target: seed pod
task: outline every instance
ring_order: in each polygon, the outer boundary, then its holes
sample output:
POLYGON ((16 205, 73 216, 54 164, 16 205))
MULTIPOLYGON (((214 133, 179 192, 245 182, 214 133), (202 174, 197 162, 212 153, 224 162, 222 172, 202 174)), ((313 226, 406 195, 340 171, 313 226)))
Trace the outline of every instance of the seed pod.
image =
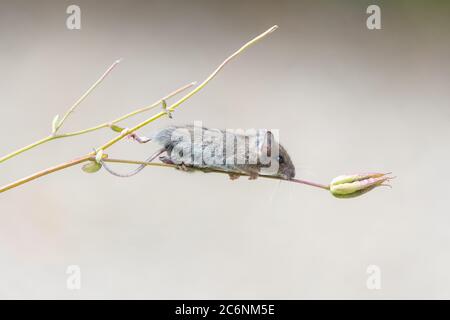
POLYGON ((125 129, 117 125, 113 124, 111 124, 110 127, 113 131, 120 133, 125 129))
POLYGON ((383 183, 388 181, 393 178, 387 175, 389 174, 379 173, 370 173, 366 174, 345 175, 339 176, 333 179, 330 184, 330 191, 333 196, 340 198, 350 198, 359 196, 374 189, 375 188, 382 185, 388 185, 383 183))

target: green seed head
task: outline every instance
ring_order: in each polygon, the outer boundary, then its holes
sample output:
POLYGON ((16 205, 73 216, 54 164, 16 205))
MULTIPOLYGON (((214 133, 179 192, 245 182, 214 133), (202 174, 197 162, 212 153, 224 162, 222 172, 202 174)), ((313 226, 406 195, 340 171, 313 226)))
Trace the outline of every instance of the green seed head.
POLYGON ((331 181, 330 186, 330 191, 333 196, 340 198, 350 198, 359 196, 374 189, 375 188, 382 185, 386 185, 385 182, 393 178, 388 176, 388 174, 378 173, 370 173, 368 174, 342 175, 335 178, 331 181))

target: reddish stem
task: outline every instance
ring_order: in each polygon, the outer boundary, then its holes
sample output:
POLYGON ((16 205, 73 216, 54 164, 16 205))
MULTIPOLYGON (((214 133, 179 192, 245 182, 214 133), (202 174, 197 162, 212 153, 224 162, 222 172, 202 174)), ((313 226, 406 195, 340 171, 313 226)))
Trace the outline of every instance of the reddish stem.
POLYGON ((329 185, 325 185, 317 183, 304 180, 294 178, 289 180, 290 181, 297 183, 308 185, 315 187, 322 188, 322 189, 329 190, 329 185))

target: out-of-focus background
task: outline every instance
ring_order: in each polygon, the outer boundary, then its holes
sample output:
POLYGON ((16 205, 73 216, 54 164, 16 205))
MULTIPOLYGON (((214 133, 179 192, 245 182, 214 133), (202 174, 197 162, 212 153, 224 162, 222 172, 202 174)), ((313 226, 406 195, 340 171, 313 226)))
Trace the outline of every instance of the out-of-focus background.
MULTIPOLYGON (((339 201, 320 189, 263 179, 231 181, 221 174, 190 174, 163 168, 149 168, 131 179, 116 178, 103 171, 88 176, 77 167, 54 174, 0 195, 0 298, 329 298, 450 298, 450 207, 449 203, 450 73, 450 4, 446 1, 55 1, 0 1, 0 151, 2 155, 48 135, 54 115, 63 113, 117 57, 125 59, 65 124, 65 131, 81 129, 103 122, 155 101, 189 81, 202 81, 221 61, 247 41, 276 23, 280 29, 233 61, 208 86, 174 113, 174 120, 163 118, 139 132, 145 136, 168 124, 182 124, 200 120, 207 126, 222 128, 277 128, 297 167, 297 177, 326 183, 339 174, 371 171, 394 172, 393 189, 381 188, 359 198, 339 201), (81 7, 81 30, 66 29, 67 7, 73 3, 81 7), (382 30, 369 30, 366 26, 368 5, 380 5, 382 30), (71 264, 81 267, 81 290, 68 290, 66 270, 71 264), (381 290, 369 290, 366 284, 371 264, 381 269, 381 290)), ((54 141, 0 164, 1 185, 36 171, 79 156, 115 136, 113 131, 103 130, 88 135, 54 141)), ((122 142, 109 150, 110 157, 144 160, 157 146, 122 142)), ((149 114, 128 120, 122 125, 131 126, 149 114)), ((116 170, 125 172, 133 167, 115 166, 116 170)))

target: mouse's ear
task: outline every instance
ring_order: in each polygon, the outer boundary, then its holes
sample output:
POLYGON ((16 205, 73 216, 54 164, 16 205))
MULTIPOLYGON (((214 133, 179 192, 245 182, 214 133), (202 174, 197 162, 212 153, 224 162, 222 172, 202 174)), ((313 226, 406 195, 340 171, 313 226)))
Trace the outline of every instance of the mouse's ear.
POLYGON ((263 139, 261 145, 261 153, 266 155, 269 157, 271 157, 272 144, 275 143, 274 138, 274 136, 271 131, 267 130, 268 131, 265 131, 263 135, 263 139))

